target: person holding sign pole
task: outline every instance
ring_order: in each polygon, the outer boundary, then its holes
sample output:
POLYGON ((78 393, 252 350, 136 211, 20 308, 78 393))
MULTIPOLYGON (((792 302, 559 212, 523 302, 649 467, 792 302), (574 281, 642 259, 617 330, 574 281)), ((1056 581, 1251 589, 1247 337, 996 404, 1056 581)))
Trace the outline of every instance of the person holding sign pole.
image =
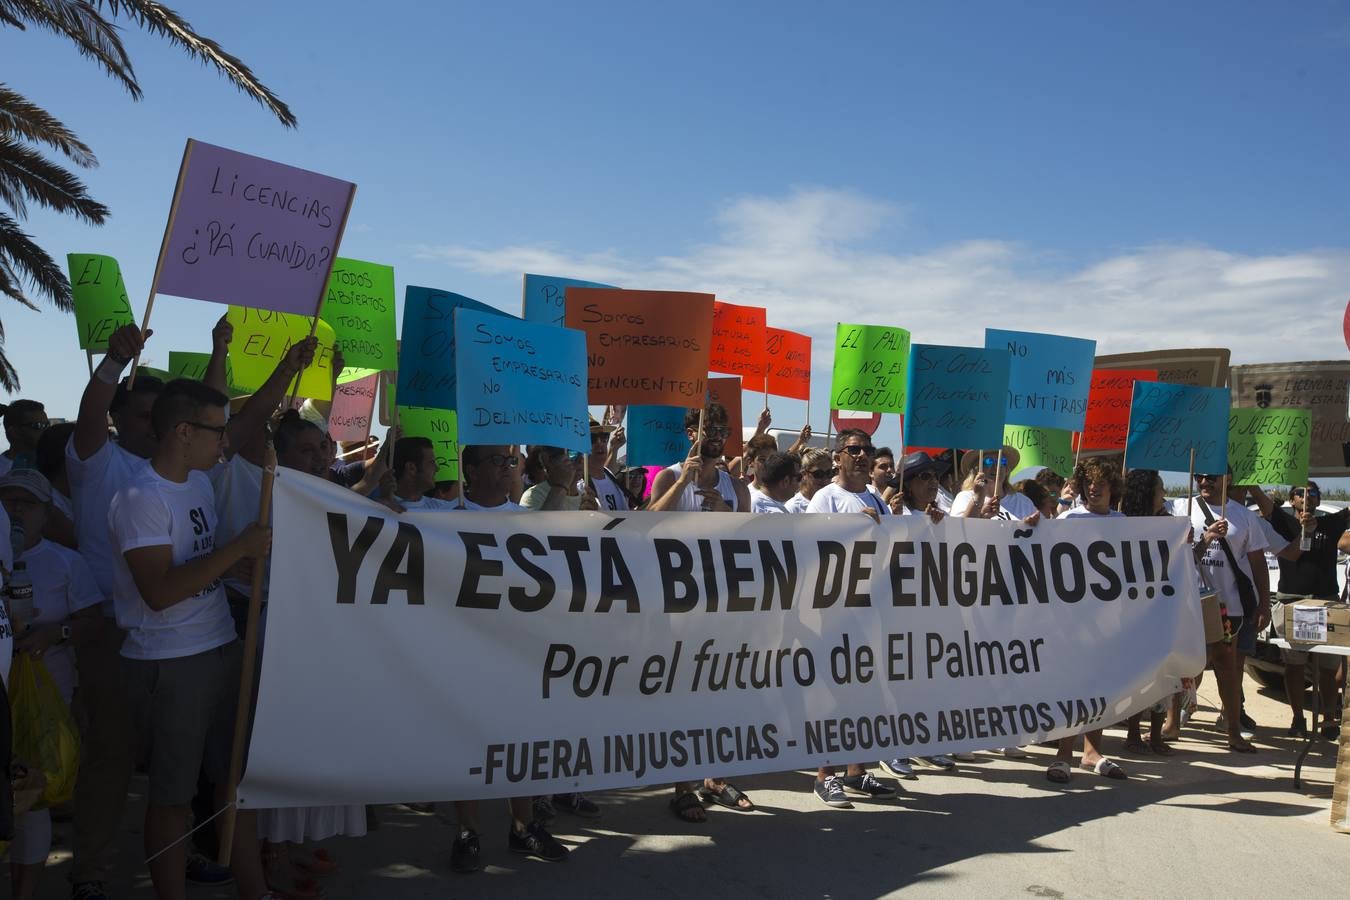
POLYGON ((949 514, 958 517, 996 518, 1027 521, 1039 516, 1039 512, 1026 495, 1009 490, 1008 479, 1010 472, 1016 470, 1021 456, 1014 448, 1005 445, 1000 452, 969 450, 962 457, 959 468, 963 478, 962 490, 953 500, 949 514))
POLYGON ((1256 632, 1268 624, 1270 616, 1267 574, 1264 552, 1267 542, 1252 512, 1227 495, 1231 472, 1224 474, 1195 474, 1198 493, 1194 496, 1190 517, 1195 538, 1194 552, 1209 581, 1217 591, 1233 638, 1214 645, 1211 662, 1218 681, 1224 711, 1219 723, 1227 728, 1229 748, 1237 752, 1252 753, 1257 750, 1243 734, 1243 729, 1254 730, 1255 724, 1241 710, 1241 679, 1246 656, 1254 652, 1256 632))
MULTIPOLYGON (((1083 505, 1070 508, 1059 514, 1058 519, 1070 519, 1082 517, 1104 518, 1123 517, 1123 513, 1114 508, 1122 493, 1123 485, 1119 470, 1111 463, 1094 457, 1082 462, 1076 467, 1072 481, 1078 486, 1083 505)), ((1110 779, 1123 780, 1128 777, 1123 768, 1100 752, 1104 730, 1099 728, 1083 733, 1084 750, 1079 768, 1110 779)), ((1070 781, 1076 737, 1072 736, 1059 739, 1057 758, 1047 769, 1046 778, 1053 783, 1066 784, 1070 781)))
MULTIPOLYGON (((727 411, 720 403, 708 402, 705 409, 691 408, 685 414, 685 432, 691 443, 690 455, 683 462, 659 472, 654 480, 648 509, 652 511, 726 512, 749 511, 750 499, 746 485, 717 466, 723 458, 725 439, 729 433, 727 411)), ((749 796, 725 779, 709 777, 696 789, 696 782, 676 782, 670 805, 672 813, 684 822, 697 823, 707 820, 702 803, 711 802, 738 811, 752 811, 755 807, 749 796)))
MULTIPOLYGON (((622 487, 609 467, 610 456, 617 453, 624 440, 622 429, 614 425, 598 423, 592 416, 590 422, 591 449, 587 462, 590 475, 589 489, 598 500, 600 509, 607 512, 627 510, 629 506, 622 487)), ((587 485, 579 483, 582 492, 587 493, 587 485)))
MULTIPOLYGON (((892 513, 879 495, 872 490, 871 475, 874 468, 875 449, 868 434, 860 429, 843 429, 837 434, 834 461, 837 473, 831 483, 816 491, 807 508, 807 513, 859 513, 867 515, 879 524, 881 516, 888 516, 892 513)), ((815 794, 823 803, 834 808, 852 808, 849 794, 868 799, 893 799, 898 793, 896 788, 884 783, 869 773, 862 763, 848 764, 844 777, 838 776, 836 767, 819 767, 813 787, 815 794)))

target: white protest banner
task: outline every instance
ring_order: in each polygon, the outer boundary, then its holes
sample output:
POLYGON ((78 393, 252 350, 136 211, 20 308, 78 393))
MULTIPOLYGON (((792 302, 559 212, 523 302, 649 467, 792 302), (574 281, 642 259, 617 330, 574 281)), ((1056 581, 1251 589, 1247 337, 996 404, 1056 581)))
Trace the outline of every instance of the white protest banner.
POLYGON ((1151 705, 1204 666, 1203 629, 1185 520, 1168 517, 1043 522, 1034 528, 982 519, 895 517, 879 525, 863 515, 760 516, 732 514, 412 511, 401 515, 320 479, 286 470, 277 477, 271 585, 272 606, 248 767, 238 800, 250 807, 509 797, 647 784, 1033 743, 1112 724, 1151 705), (349 715, 334 715, 332 705, 312 702, 315 691, 340 700, 349 715))

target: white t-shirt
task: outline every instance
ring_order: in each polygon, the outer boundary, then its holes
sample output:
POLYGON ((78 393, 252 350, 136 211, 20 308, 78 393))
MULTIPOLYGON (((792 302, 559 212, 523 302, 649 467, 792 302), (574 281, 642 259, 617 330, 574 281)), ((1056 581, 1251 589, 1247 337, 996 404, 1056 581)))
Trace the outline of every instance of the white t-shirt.
MULTIPOLYGON (((66 447, 67 472, 75 514, 74 520, 80 552, 88 564, 100 589, 106 598, 114 597, 114 559, 121 556, 114 548, 109 530, 108 511, 113 496, 148 465, 148 461, 129 453, 110 440, 86 460, 79 460, 71 438, 66 447)), ((113 606, 110 598, 104 605, 105 615, 113 615, 113 606)))
POLYGON ((133 549, 171 545, 173 567, 213 553, 218 522, 210 481, 204 472, 192 471, 185 483, 172 482, 162 477, 148 464, 114 495, 108 511, 108 524, 117 553, 114 559, 114 597, 118 624, 128 632, 121 654, 134 659, 167 659, 189 656, 219 647, 237 638, 222 584, 218 580, 197 593, 161 611, 152 610, 142 599, 123 554, 133 549))
POLYGON ((858 492, 852 492, 832 482, 817 490, 809 502, 806 513, 862 513, 873 509, 880 515, 889 515, 890 511, 887 505, 875 492, 866 490, 858 492))
POLYGON ((509 500, 504 500, 501 504, 489 507, 480 505, 473 502, 461 495, 457 506, 452 505, 452 508, 456 508, 473 511, 504 512, 521 511, 525 511, 525 507, 509 500))
MULTIPOLYGON (((629 509, 626 496, 610 472, 606 468, 601 475, 593 475, 591 479, 601 511, 624 511, 629 509)), ((578 481, 578 491, 584 491, 585 487, 584 481, 578 481)))
POLYGON ((750 512, 762 514, 784 514, 788 512, 785 504, 760 491, 752 485, 748 487, 750 499, 750 512))
MULTIPOLYGON (((232 540, 258 520, 263 471, 260 467, 248 461, 240 454, 235 454, 226 462, 218 464, 209 471, 208 475, 214 491, 217 518, 216 541, 222 545, 232 540)), ((223 581, 226 586, 246 596, 252 591, 251 581, 227 576, 223 581)), ((265 596, 269 581, 265 576, 263 583, 265 596)), ((266 563, 270 566, 270 555, 266 563)))
POLYGON ((414 500, 408 500, 394 494, 392 500, 407 510, 451 510, 460 509, 458 501, 450 501, 424 495, 414 500))
MULTIPOLYGON (((1258 522, 1258 517, 1244 506, 1230 499, 1222 511, 1228 522, 1227 543, 1240 570, 1255 586, 1247 554, 1254 551, 1264 551, 1268 546, 1258 522)), ((1209 583, 1226 603, 1228 617, 1238 618, 1244 615, 1235 577, 1228 564, 1227 555, 1219 542, 1215 541, 1209 544, 1199 562, 1206 572, 1209 583)), ((1191 517, 1193 535, 1198 543, 1208 526, 1201 501, 1198 495, 1194 500, 1191 517)), ((1211 515, 1216 519, 1220 517, 1217 506, 1211 506, 1211 515)))
POLYGON ((806 512, 810 501, 799 491, 784 504, 787 512, 793 514, 806 512))
MULTIPOLYGON (((725 470, 717 469, 718 477, 715 488, 732 511, 739 511, 737 497, 733 479, 725 470)), ((703 511, 703 497, 698 494, 698 488, 694 482, 690 482, 685 488, 674 511, 703 511)), ((678 478, 683 470, 683 463, 678 463, 666 468, 678 478)))
MULTIPOLYGON (((526 509, 539 510, 551 495, 553 490, 565 490, 565 488, 557 488, 546 482, 542 482, 527 489, 522 495, 520 505, 526 509)), ((561 507, 556 511, 574 511, 579 510, 582 495, 565 495, 561 507)), ((602 508, 605 500, 601 499, 602 508)))
MULTIPOLYGON (((997 518, 1021 520, 1027 518, 1038 511, 1034 503, 1027 497, 1019 492, 1011 492, 1000 498, 1000 510, 997 518)), ((974 492, 968 490, 958 493, 952 502, 948 511, 950 515, 958 517, 962 516, 974 501, 974 492)))
POLYGON ((1092 516, 1104 518, 1109 517, 1124 517, 1123 513, 1116 509, 1109 509, 1105 514, 1100 514, 1092 512, 1082 505, 1076 507, 1072 507, 1058 514, 1056 518, 1061 519, 1080 517, 1092 516))
MULTIPOLYGON (((103 603, 104 598, 83 558, 74 550, 44 539, 22 555, 33 583, 34 625, 48 624, 63 621, 77 611, 103 603)), ((69 700, 77 683, 74 648, 69 643, 52 645, 42 657, 63 697, 69 700)))

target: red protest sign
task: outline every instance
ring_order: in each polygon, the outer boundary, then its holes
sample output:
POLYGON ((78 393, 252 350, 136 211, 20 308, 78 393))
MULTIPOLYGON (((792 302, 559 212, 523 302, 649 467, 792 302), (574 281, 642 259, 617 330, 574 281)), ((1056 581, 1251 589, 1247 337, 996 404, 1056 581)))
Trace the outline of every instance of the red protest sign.
POLYGON ((565 294, 565 326, 586 332, 588 367, 588 401, 593 404, 628 403, 692 407, 705 396, 712 330, 714 298, 711 294, 567 287, 565 294))
POLYGON ((1108 369, 1094 368, 1084 426, 1079 441, 1075 442, 1074 449, 1095 450, 1121 450, 1125 448, 1129 425, 1129 416, 1135 381, 1158 381, 1158 371, 1143 369, 1108 369))
POLYGON ((724 455, 729 458, 740 455, 744 448, 742 417, 742 393, 743 385, 740 378, 732 376, 726 377, 708 377, 708 400, 721 404, 726 409, 729 432, 724 444, 724 455))
POLYGON ((764 391, 764 371, 767 361, 766 311, 763 307, 743 306, 717 301, 714 305, 712 340, 709 364, 710 371, 740 376, 743 390, 764 391))
POLYGON ((810 402, 811 338, 807 335, 772 327, 766 327, 766 378, 767 392, 771 394, 810 402))

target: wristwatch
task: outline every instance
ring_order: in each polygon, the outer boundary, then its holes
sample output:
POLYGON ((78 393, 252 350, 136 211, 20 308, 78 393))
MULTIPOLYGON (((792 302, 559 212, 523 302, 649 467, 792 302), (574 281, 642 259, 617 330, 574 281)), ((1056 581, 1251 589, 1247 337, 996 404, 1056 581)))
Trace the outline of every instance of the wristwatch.
POLYGON ((60 635, 58 643, 65 643, 69 641, 72 634, 72 630, 69 624, 63 623, 60 626, 60 635))

